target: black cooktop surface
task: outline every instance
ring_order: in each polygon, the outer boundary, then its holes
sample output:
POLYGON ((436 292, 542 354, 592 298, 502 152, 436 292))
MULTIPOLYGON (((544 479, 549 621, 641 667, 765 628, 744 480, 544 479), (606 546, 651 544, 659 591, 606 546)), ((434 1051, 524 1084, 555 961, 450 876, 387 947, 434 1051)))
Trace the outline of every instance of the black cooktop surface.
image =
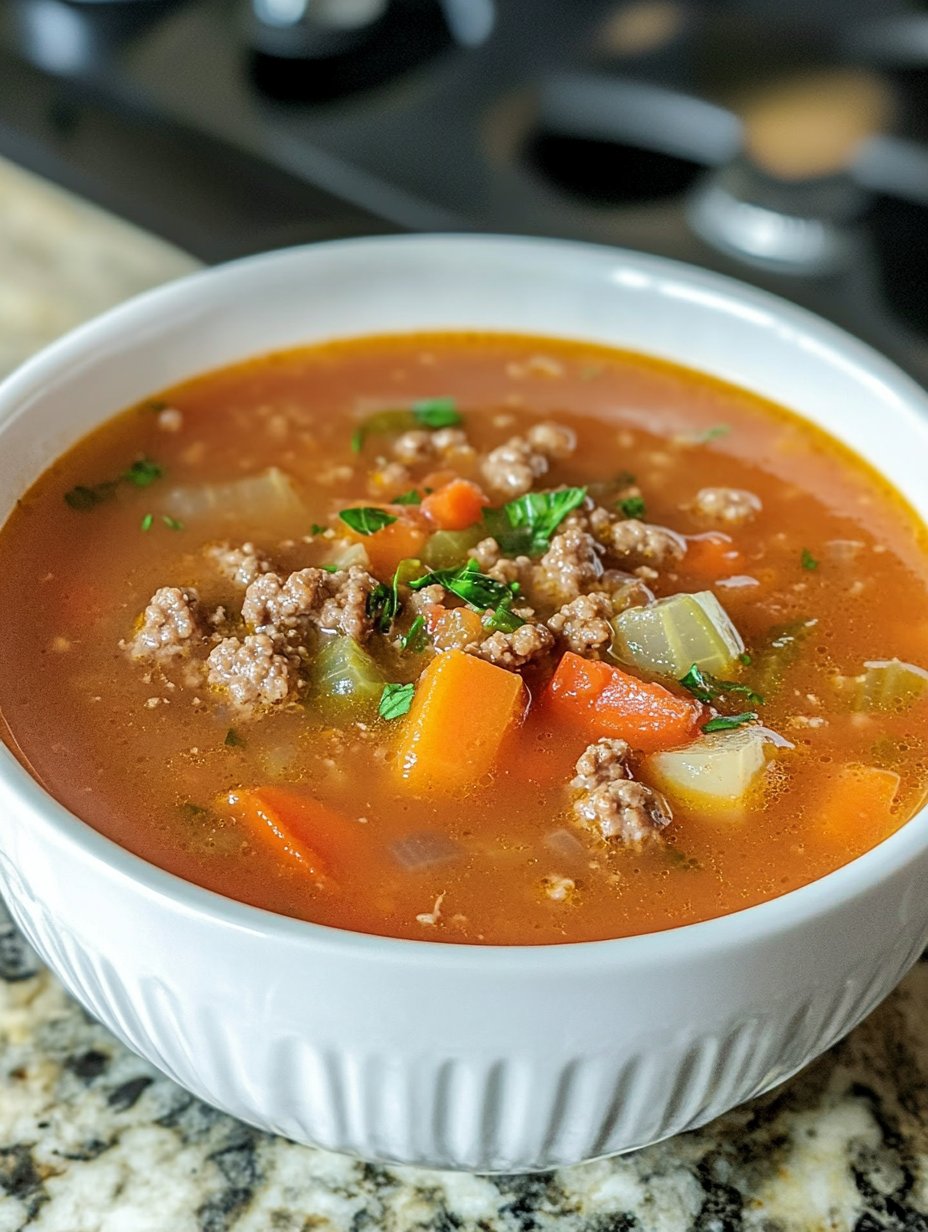
POLYGON ((307 239, 398 229, 475 229, 569 236, 663 253, 736 275, 802 302, 874 342, 928 383, 928 8, 915 0, 692 0, 390 0, 374 0, 377 19, 332 50, 302 46, 288 18, 323 0, 112 0, 108 3, 8 0, 0 10, 0 148, 213 260, 307 239))

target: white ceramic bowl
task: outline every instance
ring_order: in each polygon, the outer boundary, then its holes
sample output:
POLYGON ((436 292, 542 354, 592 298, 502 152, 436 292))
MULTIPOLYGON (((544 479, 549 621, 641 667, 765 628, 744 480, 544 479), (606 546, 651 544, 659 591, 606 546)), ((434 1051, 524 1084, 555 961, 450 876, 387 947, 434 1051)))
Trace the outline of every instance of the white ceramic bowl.
MULTIPOLYGON (((924 812, 868 855, 804 888, 722 919, 634 938, 550 947, 466 947, 363 936, 287 919, 227 900, 168 875, 112 844, 55 803, 3 749, 0 753, 0 884, 18 925, 70 991, 124 1042, 201 1098, 245 1120, 297 1140, 378 1159, 484 1170, 536 1169, 623 1151, 697 1125, 783 1080, 853 1027, 898 981, 928 939, 928 831, 924 812)), ((770 396, 823 425, 869 457, 927 516, 928 399, 879 355, 805 312, 733 282, 662 259, 567 243, 478 237, 414 237, 343 242, 273 254, 189 277, 122 306, 49 347, 0 387, 0 519, 43 468, 89 429, 131 402, 202 371, 275 348, 366 332, 467 326, 592 339, 678 360, 770 396)))

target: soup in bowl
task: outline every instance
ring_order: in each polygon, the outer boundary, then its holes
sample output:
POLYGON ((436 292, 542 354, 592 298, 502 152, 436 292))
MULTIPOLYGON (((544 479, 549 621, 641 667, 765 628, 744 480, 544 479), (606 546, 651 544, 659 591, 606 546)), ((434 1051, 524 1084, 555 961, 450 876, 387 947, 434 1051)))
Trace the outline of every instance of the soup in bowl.
POLYGON ((922 394, 891 366, 833 328, 757 292, 656 259, 545 241, 420 238, 344 243, 254 259, 153 292, 82 329, 33 360, 0 391, 5 525, 0 530, 2 792, 5 814, 0 872, 15 918, 72 991, 126 1041, 196 1093, 248 1120, 296 1138, 379 1158, 481 1168, 537 1168, 630 1148, 700 1122, 780 1080, 851 1027, 914 961, 928 928, 916 887, 925 855, 919 810, 928 791, 928 564, 921 475, 926 432, 922 394))

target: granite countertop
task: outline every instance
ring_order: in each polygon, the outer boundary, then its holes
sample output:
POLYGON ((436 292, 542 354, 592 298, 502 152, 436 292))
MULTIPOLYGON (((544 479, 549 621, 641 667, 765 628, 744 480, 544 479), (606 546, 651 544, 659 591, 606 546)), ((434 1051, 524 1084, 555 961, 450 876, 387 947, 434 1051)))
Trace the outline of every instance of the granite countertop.
MULTIPOLYGON (((0 1232, 280 1232, 410 1232, 414 1230, 502 1232, 825 1232, 928 1232, 928 965, 920 962, 894 994, 855 1032, 789 1084, 697 1131, 622 1158, 529 1177, 487 1177, 372 1166, 261 1134, 203 1105, 130 1053, 82 1011, 26 950, 0 914, 0 1232)), ((192 259, 0 161, 0 373, 70 326, 130 294, 193 268, 192 259)))

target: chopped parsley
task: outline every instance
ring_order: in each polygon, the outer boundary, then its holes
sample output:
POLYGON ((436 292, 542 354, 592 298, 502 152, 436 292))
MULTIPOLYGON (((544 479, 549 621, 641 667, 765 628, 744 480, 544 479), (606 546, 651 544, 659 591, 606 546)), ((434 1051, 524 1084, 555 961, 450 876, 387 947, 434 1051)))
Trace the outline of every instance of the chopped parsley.
POLYGON ((504 552, 513 555, 526 554, 536 556, 547 550, 553 535, 563 520, 584 501, 587 493, 586 487, 572 487, 549 491, 528 493, 506 504, 503 509, 508 527, 496 527, 493 532, 504 552))
POLYGON ((153 524, 154 516, 152 513, 146 513, 142 519, 140 525, 140 529, 144 532, 148 532, 151 528, 153 524))
POLYGON ((685 675, 679 681, 696 699, 707 704, 713 703, 725 694, 736 694, 745 696, 750 704, 764 705, 764 697, 743 683, 721 680, 700 669, 697 664, 693 664, 685 675))
POLYGON ((481 573, 477 562, 472 559, 463 567, 431 572, 409 583, 411 590, 418 591, 430 585, 439 585, 454 594, 476 610, 496 609, 511 602, 513 593, 509 587, 481 573))
POLYGON ((326 528, 319 523, 313 522, 310 528, 310 535, 316 536, 324 534, 326 528))
POLYGON ((462 421, 455 399, 448 397, 440 397, 420 400, 414 403, 412 407, 412 413, 417 425, 430 429, 437 429, 459 425, 462 421))
POLYGON ((366 536, 373 534, 397 521, 397 517, 378 507, 353 507, 340 512, 339 516, 342 521, 357 533, 366 536))
POLYGON ((180 531, 184 529, 184 523, 170 515, 166 514, 161 514, 161 520, 168 529, 175 531, 180 531))
POLYGON ((224 740, 225 747, 244 747, 245 743, 244 739, 238 733, 235 728, 229 728, 224 740))
POLYGON ((418 505, 421 503, 422 497, 421 493, 416 489, 410 489, 410 490, 395 497, 390 503, 403 506, 418 505))
POLYGON ((617 506, 624 516, 630 519, 640 519, 644 517, 646 512, 646 507, 644 499, 640 496, 630 496, 617 502, 617 506))
POLYGON ((412 703, 415 687, 413 683, 387 683, 383 689, 378 709, 380 716, 388 720, 394 720, 408 713, 412 703))
POLYGON ((706 444, 728 435, 731 431, 730 425, 721 423, 710 427, 692 438, 692 443, 697 444, 706 444))
POLYGON ((819 566, 819 561, 813 555, 809 549, 804 547, 801 554, 801 566, 804 570, 811 571, 817 570, 819 566))
POLYGON ((709 734, 715 732, 733 730, 747 723, 755 721, 760 717, 753 710, 729 716, 719 715, 712 718, 702 726, 702 732, 709 734))
POLYGON ((330 573, 334 573, 339 571, 341 567, 335 563, 324 563, 319 566, 323 571, 330 573))
POLYGON ((366 607, 368 616, 373 620, 375 628, 379 633, 388 634, 401 607, 399 596, 400 570, 402 566, 398 566, 390 585, 378 583, 368 596, 366 607))
POLYGON ((66 492, 64 496, 65 502, 72 508, 79 511, 88 511, 113 497, 120 484, 129 483, 137 487, 146 487, 164 475, 163 467, 148 458, 142 458, 134 462, 115 479, 91 485, 78 485, 66 492))
POLYGON ((745 651, 738 656, 739 660, 743 665, 748 666, 752 664, 753 660, 751 654, 745 651))
POLYGON ((401 639, 400 643, 403 650, 415 653, 421 653, 425 648, 428 640, 425 625, 425 621, 423 615, 418 615, 413 621, 408 631, 401 639))

